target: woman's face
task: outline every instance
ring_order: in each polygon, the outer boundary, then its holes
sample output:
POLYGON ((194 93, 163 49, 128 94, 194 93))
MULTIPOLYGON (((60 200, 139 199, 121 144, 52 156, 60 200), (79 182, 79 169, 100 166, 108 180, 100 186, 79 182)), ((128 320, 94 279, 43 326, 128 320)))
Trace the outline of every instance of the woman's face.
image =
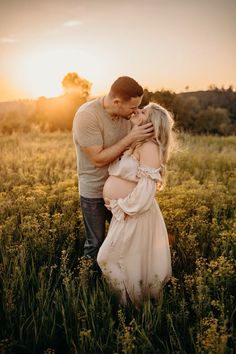
POLYGON ((132 114, 131 117, 130 122, 131 120, 132 125, 140 125, 145 124, 148 120, 150 108, 148 107, 145 108, 136 110, 138 111, 137 112, 132 114))

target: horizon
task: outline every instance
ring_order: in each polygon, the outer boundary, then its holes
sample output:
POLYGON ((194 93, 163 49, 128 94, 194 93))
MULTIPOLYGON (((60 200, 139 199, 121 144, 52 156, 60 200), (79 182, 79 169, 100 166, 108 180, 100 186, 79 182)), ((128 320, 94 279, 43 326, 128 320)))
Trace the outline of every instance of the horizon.
MULTIPOLYGON (((167 89, 159 89, 153 90, 155 91, 150 90, 146 87, 143 89, 147 89, 149 92, 153 92, 153 93, 157 92, 168 91, 175 94, 182 94, 187 93, 192 94, 190 93, 204 92, 208 92, 214 90, 214 88, 216 89, 223 90, 227 90, 231 88, 232 88, 233 92, 235 92, 236 94, 236 88, 232 86, 224 87, 218 87, 213 84, 212 86, 214 87, 213 90, 210 86, 206 89, 192 90, 187 89, 179 92, 166 88, 167 89)), ((29 97, 21 98, 21 97, 14 99, 5 101, 1 101, 0 99, 0 104, 8 103, 12 103, 24 101, 36 101, 41 98, 50 99, 58 98, 64 95, 63 93, 57 96, 40 96, 35 98, 29 97)), ((99 97, 103 95, 91 95, 90 94, 89 99, 94 99, 99 97)), ((104 95, 106 94, 105 92, 104 95)))
POLYGON ((2 18, 0 24, 0 102, 30 99, 34 100, 42 96, 49 98, 60 96, 63 92, 61 82, 68 72, 75 72, 81 77, 92 83, 91 96, 97 97, 106 93, 115 79, 120 76, 129 75, 150 91, 169 90, 177 93, 186 92, 206 91, 212 85, 223 87, 236 86, 236 45, 235 41, 236 29, 234 18, 236 4, 235 0, 208 0, 203 3, 193 0, 181 0, 177 2, 173 0, 148 0, 144 3, 140 0, 131 0, 127 2, 123 0, 115 1, 101 0, 98 4, 95 0, 85 1, 68 0, 66 4, 61 0, 43 0, 39 3, 35 0, 14 0, 0 4, 2 18))

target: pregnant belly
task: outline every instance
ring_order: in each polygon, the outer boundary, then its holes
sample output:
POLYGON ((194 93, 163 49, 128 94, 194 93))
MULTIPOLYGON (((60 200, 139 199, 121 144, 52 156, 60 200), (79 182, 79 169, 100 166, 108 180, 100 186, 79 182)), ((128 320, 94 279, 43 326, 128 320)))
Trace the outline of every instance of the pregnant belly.
POLYGON ((137 184, 136 182, 133 182, 125 180, 119 177, 113 176, 109 176, 104 185, 103 192, 103 197, 105 198, 114 199, 123 198, 127 196, 134 188, 137 184))

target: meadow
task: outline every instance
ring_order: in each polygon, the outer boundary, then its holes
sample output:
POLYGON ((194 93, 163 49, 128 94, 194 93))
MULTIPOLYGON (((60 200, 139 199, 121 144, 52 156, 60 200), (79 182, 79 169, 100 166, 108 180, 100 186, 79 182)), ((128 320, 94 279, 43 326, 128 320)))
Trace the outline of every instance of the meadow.
POLYGON ((179 135, 180 148, 172 157, 169 164, 166 186, 164 190, 157 193, 157 199, 161 207, 172 242, 171 250, 172 256, 173 276, 165 288, 162 300, 157 304, 147 300, 139 310, 133 306, 119 307, 115 295, 111 294, 104 279, 95 276, 88 261, 82 258, 84 237, 79 201, 74 145, 70 133, 41 133, 37 131, 25 134, 0 135, 0 338, 0 353, 78 354, 101 353, 111 354, 194 353, 222 354, 235 352, 235 288, 236 222, 235 218, 236 200, 236 137, 222 137, 179 135))

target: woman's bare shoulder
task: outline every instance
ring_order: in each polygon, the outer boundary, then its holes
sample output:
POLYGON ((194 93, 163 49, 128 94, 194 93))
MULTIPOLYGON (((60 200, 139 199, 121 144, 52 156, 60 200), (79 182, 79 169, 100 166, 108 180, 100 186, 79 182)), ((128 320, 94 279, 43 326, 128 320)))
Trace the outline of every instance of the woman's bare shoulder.
POLYGON ((141 164, 156 168, 159 168, 161 164, 161 160, 160 151, 158 145, 151 141, 146 141, 148 142, 144 142, 139 148, 140 162, 141 164))
POLYGON ((147 151, 151 152, 155 152, 157 153, 159 152, 159 148, 157 144, 152 141, 148 141, 144 142, 139 148, 139 151, 142 152, 147 152, 145 151, 149 152, 147 151))

